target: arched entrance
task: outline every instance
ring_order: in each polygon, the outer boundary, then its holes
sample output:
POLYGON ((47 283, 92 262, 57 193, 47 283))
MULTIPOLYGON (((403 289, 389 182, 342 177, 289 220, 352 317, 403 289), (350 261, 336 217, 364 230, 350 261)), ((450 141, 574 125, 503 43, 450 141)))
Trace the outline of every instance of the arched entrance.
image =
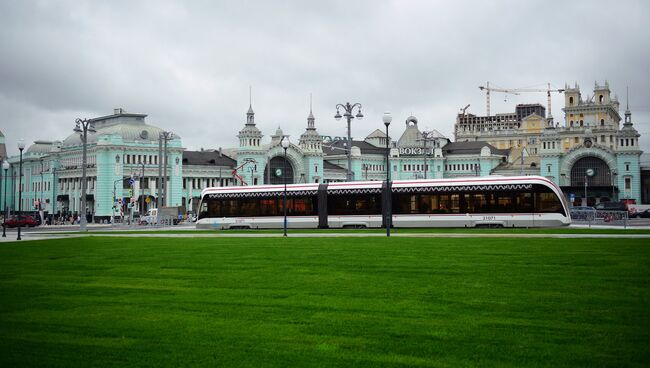
POLYGON ((285 184, 283 183, 292 184, 294 181, 294 169, 289 160, 285 160, 284 156, 276 156, 271 159, 265 168, 265 172, 264 176, 267 183, 274 184, 285 184), (270 174, 269 171, 269 166, 270 168, 270 174))
POLYGON ((570 175, 570 186, 575 198, 574 205, 584 205, 593 206, 597 203, 603 201, 611 201, 615 195, 616 188, 613 184, 613 177, 614 175, 609 166, 604 160, 598 157, 590 156, 586 156, 577 160, 571 168, 570 175))

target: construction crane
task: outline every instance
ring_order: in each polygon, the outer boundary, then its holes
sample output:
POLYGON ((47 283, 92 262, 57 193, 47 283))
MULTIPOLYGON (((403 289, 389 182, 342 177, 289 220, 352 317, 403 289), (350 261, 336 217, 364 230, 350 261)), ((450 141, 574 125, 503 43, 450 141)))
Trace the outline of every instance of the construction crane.
POLYGON ((246 159, 242 164, 237 167, 232 171, 232 175, 240 181, 244 186, 248 185, 242 176, 238 175, 237 172, 245 166, 250 163, 257 163, 256 160, 252 159, 246 159))
POLYGON ((550 83, 547 83, 547 89, 523 88, 512 88, 514 89, 496 88, 490 87, 489 82, 487 82, 486 86, 479 86, 479 90, 485 90, 486 94, 487 116, 490 116, 490 95, 491 91, 496 92, 500 92, 518 95, 523 92, 547 92, 547 105, 548 117, 551 118, 552 117, 551 106, 551 92, 561 93, 565 91, 564 89, 551 89, 550 83))

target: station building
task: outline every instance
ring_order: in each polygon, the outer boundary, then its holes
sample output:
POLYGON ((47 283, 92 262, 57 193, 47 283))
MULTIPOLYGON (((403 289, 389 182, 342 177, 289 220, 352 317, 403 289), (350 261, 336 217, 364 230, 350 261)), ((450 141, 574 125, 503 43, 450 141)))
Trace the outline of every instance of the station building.
MULTIPOLYGON (((495 175, 542 175, 557 183, 574 205, 587 204, 592 205, 600 201, 625 199, 648 202, 648 167, 642 173, 638 133, 633 126, 630 111, 627 107, 620 127, 619 101, 610 94, 609 85, 594 87, 594 96, 583 99, 578 86, 565 88, 565 123, 561 126, 546 115, 542 105, 518 105, 514 113, 483 117, 462 113, 456 117, 455 142, 436 131, 421 131, 416 117, 410 116, 401 123, 393 121, 389 129, 400 136, 395 140, 379 129, 373 129, 364 139, 352 139, 350 153, 353 180, 385 180, 390 169, 391 179, 450 178, 495 175), (386 166, 387 142, 391 167, 386 166)), ((314 114, 309 111, 304 132, 293 140, 279 128, 267 140, 257 126, 253 109, 250 104, 241 129, 231 132, 238 142, 236 147, 189 151, 184 148, 180 136, 174 133, 167 143, 166 206, 180 206, 189 211, 196 211, 202 190, 208 187, 222 186, 345 181, 348 166, 346 137, 324 136, 318 133, 314 114), (286 135, 292 141, 285 154, 280 142, 286 135)), ((155 206, 160 196, 157 189, 159 165, 159 137, 163 130, 146 122, 146 115, 129 113, 117 108, 112 114, 91 119, 96 131, 87 137, 87 212, 96 221, 103 221, 128 212, 130 202, 136 211, 144 211, 155 206)), ((46 214, 80 214, 82 142, 77 132, 60 141, 37 140, 23 152, 22 207, 24 211, 42 210, 46 214)), ((18 210, 18 156, 9 157, 10 168, 2 180, 8 188, 7 207, 18 210)), ((0 145, 0 154, 5 155, 4 144, 0 145)), ((0 143, 6 139, 0 132, 0 143)))

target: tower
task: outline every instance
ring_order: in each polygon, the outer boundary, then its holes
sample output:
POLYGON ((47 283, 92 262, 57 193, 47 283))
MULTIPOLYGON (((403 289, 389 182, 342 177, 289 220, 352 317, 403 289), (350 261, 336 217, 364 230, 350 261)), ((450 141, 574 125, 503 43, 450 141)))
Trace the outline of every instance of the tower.
POLYGON ((266 162, 265 154, 261 142, 263 136, 261 132, 256 126, 254 116, 255 114, 252 108, 252 90, 249 94, 249 108, 246 114, 246 122, 244 126, 239 132, 237 136, 239 139, 239 147, 237 150, 237 166, 242 168, 242 172, 237 173, 248 185, 255 185, 262 181, 263 169, 266 162))
POLYGON ((323 161, 322 140, 315 127, 315 120, 312 109, 312 100, 310 94, 310 111, 307 120, 307 127, 304 133, 300 136, 299 145, 300 148, 303 152, 303 166, 305 169, 305 175, 307 175, 307 181, 312 182, 320 182, 323 175, 323 161))

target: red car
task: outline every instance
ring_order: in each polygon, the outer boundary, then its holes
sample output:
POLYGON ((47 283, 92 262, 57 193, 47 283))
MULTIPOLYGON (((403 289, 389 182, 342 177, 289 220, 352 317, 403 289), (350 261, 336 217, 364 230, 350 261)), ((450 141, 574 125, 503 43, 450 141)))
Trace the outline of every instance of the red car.
POLYGON ((15 216, 10 218, 5 221, 5 223, 8 228, 12 228, 20 226, 21 227, 34 227, 38 225, 38 223, 32 216, 26 215, 22 215, 24 216, 15 216))

